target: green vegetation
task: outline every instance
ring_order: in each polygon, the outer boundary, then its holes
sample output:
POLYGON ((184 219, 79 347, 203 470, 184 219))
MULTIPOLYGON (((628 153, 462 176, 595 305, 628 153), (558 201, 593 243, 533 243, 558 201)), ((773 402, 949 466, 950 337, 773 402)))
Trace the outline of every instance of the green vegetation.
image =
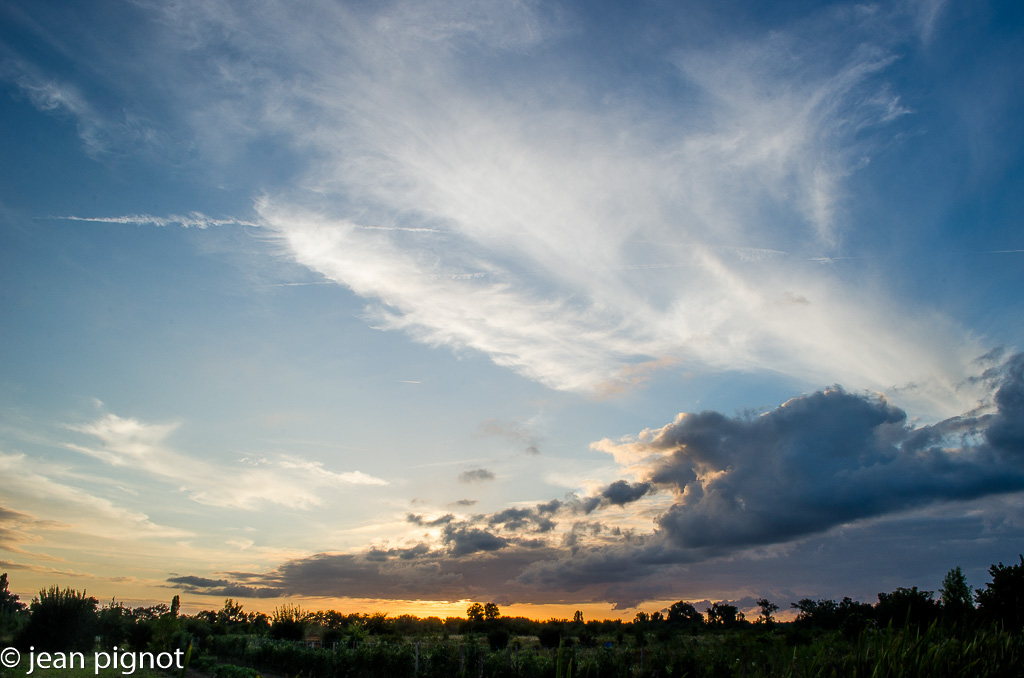
MULTIPOLYGON (((260 674, 312 678, 601 678, 634 677, 683 678, 853 676, 874 678, 1024 676, 1024 638, 1021 627, 1024 596, 1024 556, 1018 566, 993 565, 985 588, 972 593, 959 566, 947 573, 936 600, 933 592, 904 587, 879 595, 877 603, 803 599, 790 605, 798 614, 792 622, 777 620, 778 605, 763 597, 755 603, 760 613, 750 622, 736 606, 722 600, 701 612, 683 600, 662 611, 638 612, 633 620, 584 620, 580 611, 570 619, 535 620, 503 617, 496 603, 472 603, 465 618, 345 614, 334 610, 310 612, 286 603, 271 614, 247 613, 240 603, 228 598, 221 610, 180 615, 178 603, 131 609, 114 600, 97 611, 95 599, 71 590, 45 589, 27 609, 6 589, 6 574, 0 581, 0 608, 7 641, 24 648, 29 640, 44 638, 54 648, 83 648, 82 628, 99 634, 101 645, 157 652, 189 648, 190 669, 215 678, 254 678, 260 674)), ((24 666, 0 672, 2 678, 25 674, 24 666)), ((135 675, 150 678, 157 673, 138 671, 135 675)))

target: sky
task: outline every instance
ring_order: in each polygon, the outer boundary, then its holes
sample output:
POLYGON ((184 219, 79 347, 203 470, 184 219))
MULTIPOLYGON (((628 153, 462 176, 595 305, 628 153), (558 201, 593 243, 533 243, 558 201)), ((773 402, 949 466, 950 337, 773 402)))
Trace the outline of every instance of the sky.
POLYGON ((804 597, 866 600, 903 585, 937 590, 946 571, 961 565, 971 585, 983 588, 990 564, 1013 561, 1024 546, 1024 8, 1017 2, 907 0, 885 3, 476 1, 262 2, 113 0, 99 3, 7 1, 0 7, 0 566, 24 600, 50 584, 84 589, 100 599, 152 605, 180 594, 184 610, 218 609, 228 596, 254 611, 297 602, 305 608, 460 616, 470 601, 497 602, 507 614, 628 618, 675 601, 790 604, 804 597))

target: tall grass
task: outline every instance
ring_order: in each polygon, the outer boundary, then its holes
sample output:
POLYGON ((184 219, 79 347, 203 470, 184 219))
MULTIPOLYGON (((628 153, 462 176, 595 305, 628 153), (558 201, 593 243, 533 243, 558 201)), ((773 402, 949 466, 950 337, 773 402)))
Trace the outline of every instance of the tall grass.
POLYGON ((1024 637, 998 628, 958 633, 934 624, 924 629, 908 628, 870 629, 854 640, 832 631, 804 637, 784 632, 733 632, 699 636, 681 635, 649 643, 642 648, 629 642, 610 648, 563 644, 556 650, 548 650, 520 641, 516 649, 491 650, 485 639, 422 641, 417 673, 414 644, 402 638, 368 641, 355 647, 343 643, 337 650, 309 649, 300 644, 237 636, 216 637, 204 651, 228 662, 278 674, 318 678, 542 678, 798 678, 1024 678, 1024 637))

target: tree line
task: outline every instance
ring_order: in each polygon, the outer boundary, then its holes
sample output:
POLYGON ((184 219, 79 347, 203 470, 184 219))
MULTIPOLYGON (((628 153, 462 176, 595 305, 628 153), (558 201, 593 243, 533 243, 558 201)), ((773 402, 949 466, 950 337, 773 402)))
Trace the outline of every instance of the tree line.
POLYGON ((115 600, 103 606, 86 592, 55 587, 44 589, 27 605, 8 589, 8 574, 0 575, 0 644, 51 651, 92 650, 97 638, 104 647, 118 646, 141 650, 168 651, 217 636, 242 635, 331 646, 402 637, 447 637, 478 633, 492 649, 504 649, 512 637, 536 637, 542 647, 557 647, 567 641, 589 647, 598 641, 643 644, 649 634, 663 639, 679 633, 700 634, 748 628, 785 629, 789 632, 837 631, 851 639, 871 628, 900 627, 923 629, 936 624, 955 629, 994 627, 1018 634, 1024 627, 1024 554, 1017 565, 993 564, 989 569, 991 580, 981 589, 971 589, 960 567, 952 568, 944 578, 937 592, 901 587, 878 596, 874 604, 850 600, 802 599, 790 605, 798 612, 793 622, 781 623, 776 618, 779 606, 764 598, 757 601, 758 617, 749 621, 736 606, 725 602, 714 603, 702 613, 691 603, 679 600, 663 611, 637 612, 633 620, 585 620, 578 610, 572 619, 539 620, 502 616, 496 603, 473 603, 461 617, 345 613, 334 610, 308 611, 290 603, 276 607, 272 614, 245 611, 242 604, 228 598, 221 609, 182 615, 178 595, 167 604, 133 608, 115 600))

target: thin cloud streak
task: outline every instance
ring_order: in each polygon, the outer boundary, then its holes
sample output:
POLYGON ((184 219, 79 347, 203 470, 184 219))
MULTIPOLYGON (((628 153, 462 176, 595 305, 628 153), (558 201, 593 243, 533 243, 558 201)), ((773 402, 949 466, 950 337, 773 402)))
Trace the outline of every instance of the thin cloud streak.
POLYGON ((323 464, 284 454, 273 457, 243 458, 234 466, 199 459, 179 453, 166 440, 176 428, 177 424, 148 424, 135 419, 109 414, 87 424, 68 427, 72 430, 100 440, 100 447, 66 442, 66 448, 91 456, 112 466, 128 467, 144 472, 154 479, 180 484, 194 501, 210 506, 255 510, 268 503, 290 508, 309 509, 322 504, 322 492, 335 488, 355 485, 384 486, 389 482, 358 471, 336 472, 324 468, 323 464), (219 480, 226 477, 235 477, 238 481, 226 485, 219 480))
POLYGON ((137 214, 109 217, 55 216, 47 217, 48 219, 97 223, 123 224, 164 227, 170 225, 178 225, 184 228, 193 228, 204 229, 220 226, 232 226, 261 227, 258 223, 230 218, 213 218, 199 212, 192 212, 187 215, 171 215, 164 217, 142 214, 137 214))

